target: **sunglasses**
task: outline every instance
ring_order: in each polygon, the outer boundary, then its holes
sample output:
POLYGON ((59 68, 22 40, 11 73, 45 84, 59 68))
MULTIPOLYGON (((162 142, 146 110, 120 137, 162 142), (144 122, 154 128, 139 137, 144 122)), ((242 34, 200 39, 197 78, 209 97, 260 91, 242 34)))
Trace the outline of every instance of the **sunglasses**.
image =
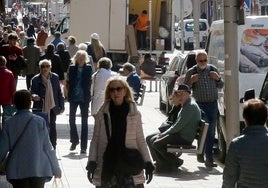
POLYGON ((50 65, 41 65, 41 68, 50 68, 50 65))
POLYGON ((121 92, 124 87, 118 87, 114 88, 113 87, 109 88, 109 91, 112 93, 116 91, 119 92, 121 92))
POLYGON ((202 63, 203 62, 207 62, 207 59, 202 59, 204 60, 200 60, 198 61, 202 63))

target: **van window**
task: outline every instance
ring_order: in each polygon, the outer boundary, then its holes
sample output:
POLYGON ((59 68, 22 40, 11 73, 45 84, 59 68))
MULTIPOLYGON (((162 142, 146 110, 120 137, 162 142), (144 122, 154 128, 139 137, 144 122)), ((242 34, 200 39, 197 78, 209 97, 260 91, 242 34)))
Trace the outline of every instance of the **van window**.
POLYGON ((243 73, 265 73, 267 72, 268 64, 268 29, 246 29, 243 33, 241 41, 240 53, 241 51, 239 62, 239 71, 243 73))
MULTIPOLYGON (((194 22, 187 22, 185 25, 185 31, 189 31, 187 32, 192 31, 194 30, 194 22)), ((206 31, 207 29, 207 24, 204 22, 199 22, 199 30, 202 31, 206 31)))
POLYGON ((217 67, 220 74, 223 75, 224 71, 224 58, 225 60, 224 51, 224 30, 215 30, 210 33, 210 41, 208 50, 209 62, 217 67))

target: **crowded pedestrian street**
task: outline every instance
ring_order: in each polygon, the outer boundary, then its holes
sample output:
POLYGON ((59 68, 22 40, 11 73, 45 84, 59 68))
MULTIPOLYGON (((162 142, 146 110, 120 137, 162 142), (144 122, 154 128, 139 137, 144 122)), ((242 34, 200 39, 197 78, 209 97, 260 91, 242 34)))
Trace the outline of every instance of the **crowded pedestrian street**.
MULTIPOLYGON (((195 154, 182 154, 182 158, 184 162, 177 172, 161 174, 155 174, 150 184, 145 184, 145 188, 221 188, 222 176, 223 169, 219 166, 209 171, 206 169, 204 163, 198 163, 195 154)), ((65 101, 65 106, 66 108, 63 114, 57 116, 57 131, 58 135, 56 152, 63 174, 61 179, 65 188, 80 188, 95 187, 87 180, 87 172, 85 168, 87 163, 88 151, 87 149, 87 154, 80 154, 80 150, 78 149, 74 151, 69 151, 70 145, 71 145, 69 135, 70 128, 68 122, 69 104, 65 101)), ((159 92, 149 92, 149 82, 146 83, 148 89, 146 91, 143 105, 138 107, 142 115, 142 122, 145 136, 156 131, 159 126, 167 117, 160 111, 158 102, 159 98, 159 92)), ((89 144, 92 137, 94 124, 94 118, 89 115, 89 144)), ((26 89, 25 79, 20 77, 17 89, 26 89)), ((79 111, 76 116, 77 117, 76 121, 78 126, 79 132, 81 127, 79 111)), ((46 184, 46 188, 50 188, 54 180, 52 180, 46 184)))

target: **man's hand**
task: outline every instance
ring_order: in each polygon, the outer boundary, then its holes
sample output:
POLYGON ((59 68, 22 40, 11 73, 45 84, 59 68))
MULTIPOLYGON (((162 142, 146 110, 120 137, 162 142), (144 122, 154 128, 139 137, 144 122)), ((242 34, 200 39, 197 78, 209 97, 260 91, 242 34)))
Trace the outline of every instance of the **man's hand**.
POLYGON ((190 83, 192 84, 198 81, 199 79, 199 75, 197 74, 193 74, 190 79, 190 83))
POLYGON ((219 81, 220 79, 220 77, 218 73, 214 71, 210 71, 209 74, 211 79, 215 79, 213 80, 219 81))

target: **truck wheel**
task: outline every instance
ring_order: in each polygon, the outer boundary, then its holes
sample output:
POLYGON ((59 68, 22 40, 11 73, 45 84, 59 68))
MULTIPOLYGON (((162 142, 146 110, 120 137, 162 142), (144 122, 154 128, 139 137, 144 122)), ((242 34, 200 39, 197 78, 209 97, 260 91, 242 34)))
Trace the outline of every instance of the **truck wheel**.
POLYGON ((226 162, 225 161, 226 153, 226 141, 225 141, 221 127, 221 126, 218 121, 217 125, 218 141, 218 160, 222 163, 226 162))

